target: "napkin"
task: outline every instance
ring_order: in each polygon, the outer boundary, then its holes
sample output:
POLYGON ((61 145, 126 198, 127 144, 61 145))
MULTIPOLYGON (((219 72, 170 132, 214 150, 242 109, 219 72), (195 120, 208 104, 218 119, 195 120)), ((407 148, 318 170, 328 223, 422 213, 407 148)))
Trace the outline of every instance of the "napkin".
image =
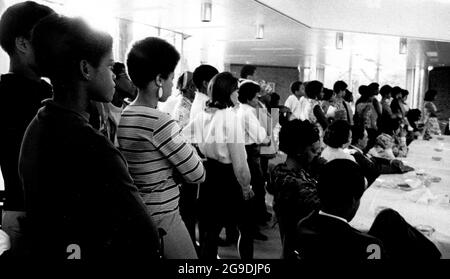
POLYGON ((433 194, 432 193, 428 188, 422 188, 424 189, 419 189, 416 191, 411 192, 407 197, 412 202, 426 205, 430 204, 437 200, 438 200, 439 197, 433 194))

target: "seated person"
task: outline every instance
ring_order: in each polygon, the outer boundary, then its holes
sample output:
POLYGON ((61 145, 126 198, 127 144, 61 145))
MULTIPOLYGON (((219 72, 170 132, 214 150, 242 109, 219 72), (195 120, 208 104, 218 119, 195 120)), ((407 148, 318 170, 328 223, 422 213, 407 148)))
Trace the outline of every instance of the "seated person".
POLYGON ((389 159, 394 159, 397 157, 406 157, 408 151, 408 147, 406 145, 406 135, 400 125, 401 119, 395 118, 389 121, 383 125, 383 131, 376 139, 374 147, 368 152, 373 156, 378 157, 389 159))
POLYGON ((366 129, 361 126, 357 125, 352 127, 352 143, 349 147, 349 152, 355 159, 362 169, 365 176, 368 181, 369 186, 373 183, 380 174, 388 174, 403 173, 414 170, 414 169, 406 165, 404 165, 402 161, 397 159, 387 159, 379 157, 375 157, 362 151, 366 148, 368 140, 368 134, 366 129))
POLYGON ((386 209, 380 212, 375 219, 368 233, 361 232, 350 226, 349 222, 353 219, 359 207, 361 198, 366 188, 364 176, 361 169, 356 163, 343 159, 337 159, 325 165, 322 169, 317 188, 322 210, 312 213, 298 224, 295 238, 294 251, 298 258, 305 259, 335 258, 356 260, 371 259, 403 259, 422 258, 426 259, 439 258, 441 254, 431 241, 409 224, 395 211, 391 209, 386 209), (341 173, 351 173, 351 176, 342 176, 341 173), (346 187, 335 187, 339 185, 346 185, 346 187))
POLYGON ((365 190, 366 185, 364 176, 360 167, 354 162, 344 159, 337 159, 326 164, 322 169, 319 179, 317 190, 321 205, 320 209, 312 213, 307 217, 299 222, 296 233, 295 242, 295 252, 300 259, 317 259, 337 256, 341 259, 350 259, 357 260, 373 258, 377 259, 385 257, 385 251, 381 240, 352 228, 349 223, 355 215, 359 207, 359 202, 361 197, 365 190), (345 176, 341 175, 343 173, 351 173, 352 175, 345 176), (336 187, 345 185, 347 187, 336 187))
POLYGON ((329 162, 335 159, 347 159, 355 162, 355 158, 343 150, 348 147, 351 141, 351 127, 349 123, 345 120, 337 120, 330 125, 325 132, 324 139, 324 143, 327 145, 320 156, 329 162))
POLYGON ((419 124, 420 119, 422 118, 422 114, 420 110, 418 109, 411 109, 407 112, 406 116, 409 124, 408 134, 407 132, 406 141, 408 146, 413 140, 418 139, 418 138, 421 134, 423 130, 423 125, 419 124))
MULTIPOLYGON (((362 126, 356 125, 352 127, 352 139, 351 144, 349 147, 350 154, 352 155, 358 164, 361 168, 361 170, 368 182, 368 187, 377 179, 380 174, 380 166, 377 162, 372 156, 364 154, 363 150, 366 148, 368 140, 368 135, 367 130, 362 126)), ((388 165, 390 160, 385 160, 388 165)))
POLYGON ((279 225, 281 238, 283 245, 283 255, 289 255, 290 251, 284 251, 285 243, 289 242, 289 238, 295 231, 296 224, 313 211, 319 209, 319 201, 316 188, 317 181, 313 175, 315 166, 320 157, 320 144, 319 133, 315 126, 308 121, 303 121, 296 119, 295 120, 284 122, 280 131, 279 139, 280 141, 280 150, 287 154, 287 158, 285 162, 275 166, 271 173, 271 183, 268 189, 269 192, 274 195, 274 202, 273 206, 279 225))

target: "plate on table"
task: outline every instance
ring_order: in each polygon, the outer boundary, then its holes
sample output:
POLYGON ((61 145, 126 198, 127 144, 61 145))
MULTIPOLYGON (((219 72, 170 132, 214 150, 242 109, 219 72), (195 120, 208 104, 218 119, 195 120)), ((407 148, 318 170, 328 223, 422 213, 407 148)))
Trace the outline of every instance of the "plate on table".
POLYGON ((397 184, 397 187, 402 190, 406 191, 410 191, 420 187, 422 185, 422 181, 419 179, 405 179, 404 182, 400 183, 397 184))
POLYGON ((444 139, 444 137, 439 136, 438 135, 437 140, 443 141, 444 139))
POLYGON ((433 183, 439 183, 442 179, 441 177, 433 176, 428 179, 433 183))
POLYGON ((399 183, 401 184, 397 184, 398 188, 400 188, 402 190, 406 191, 410 191, 414 189, 415 188, 410 187, 412 186, 407 183, 399 183))
POLYGON ((442 157, 438 157, 434 156, 432 158, 433 161, 441 161, 442 159, 442 157))

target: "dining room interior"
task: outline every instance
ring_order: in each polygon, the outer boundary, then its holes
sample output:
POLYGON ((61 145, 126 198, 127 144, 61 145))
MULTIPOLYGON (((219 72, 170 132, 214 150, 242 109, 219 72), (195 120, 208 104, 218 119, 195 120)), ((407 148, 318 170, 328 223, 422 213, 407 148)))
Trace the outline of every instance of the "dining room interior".
MULTIPOLYGON (((261 168, 263 199, 267 209, 267 218, 257 224, 258 228, 253 243, 252 259, 285 259, 286 234, 280 233, 280 203, 297 197, 298 192, 285 194, 279 187, 303 188, 304 176, 281 172, 280 165, 286 166, 297 157, 286 152, 288 129, 294 129, 294 124, 283 124, 294 120, 301 122, 298 129, 307 129, 303 121, 309 121, 318 127, 318 135, 322 153, 327 147, 331 149, 332 160, 350 156, 355 163, 361 165, 351 149, 353 145, 378 167, 378 175, 370 182, 365 178, 366 188, 358 203, 358 209, 347 223, 356 230, 370 234, 371 226, 382 209, 394 209, 415 230, 423 234, 429 242, 434 244, 442 259, 450 259, 450 7, 450 0, 174 0, 33 0, 67 17, 80 17, 94 29, 110 34, 112 38, 112 53, 114 61, 123 63, 131 74, 127 60, 136 43, 148 37, 160 38, 172 45, 179 54, 179 61, 173 71, 173 90, 166 103, 180 104, 187 91, 190 76, 201 65, 211 65, 220 73, 231 73, 242 88, 247 83, 255 83, 259 89, 260 108, 269 109, 272 119, 265 129, 270 142, 261 146, 272 151, 257 157, 257 167, 261 168), (331 127, 341 121, 348 122, 349 140, 342 145, 330 148, 331 127), (338 118, 340 89, 336 85, 337 80, 345 83, 342 93, 349 92, 349 98, 342 102, 344 117, 338 118), (316 81, 321 84, 320 94, 328 89, 333 96, 326 101, 319 93, 315 99, 309 96, 316 81), (395 102, 399 103, 398 113, 390 111, 389 125, 381 122, 385 101, 390 110, 395 102), (305 114, 294 112, 301 107, 301 99, 309 99, 310 112, 305 114), (250 78, 243 77, 241 70, 249 65, 256 69, 250 78), (378 119, 364 118, 368 110, 362 104, 370 104, 372 114, 378 114, 378 119), (359 123, 364 126, 361 138, 355 141, 355 127, 359 123), (322 124, 314 109, 317 103, 327 124, 322 124), (390 86, 389 98, 380 95, 385 84, 390 86), (359 145, 367 134, 370 149, 359 145), (274 101, 277 94, 277 104, 264 103, 265 96, 274 101), (289 99, 296 96, 298 104, 291 106, 289 99), (402 94, 398 100, 394 95, 395 88, 402 94), (413 111, 421 113, 417 119, 412 119, 413 111), (303 91, 302 97, 296 95, 301 87, 303 91), (386 138, 392 139, 392 145, 386 144, 386 138), (293 84, 300 82, 297 89, 293 91, 293 84), (366 123, 374 120, 376 127, 366 123), (324 101, 330 102, 325 110, 324 101), (384 158, 377 161, 373 157, 384 158)), ((216 257, 222 259, 242 259, 238 238, 230 239, 242 229, 235 224, 221 228, 216 257)), ((135 145, 124 146, 126 139, 121 132, 122 118, 117 127, 119 136, 114 143, 129 166, 133 164, 134 155, 127 151, 135 145)), ((0 208, 5 212, 12 209, 4 208, 8 180, 3 178, 2 173, 8 163, 5 154, 0 154, 0 208)), ((196 254, 202 259, 202 227, 194 222, 194 231, 191 235, 196 254)), ((1 75, 11 73, 11 61, 7 51, 0 50, 0 71, 1 75)), ((0 16, 12 5, 24 2, 19 0, 0 0, 0 16)), ((208 157, 208 146, 193 142, 193 150, 208 157)), ((6 92, 0 91, 3 107, 12 105, 6 92)), ((0 137, 8 136, 3 127, 8 121, 4 119, 0 128, 0 137)), ((196 189, 195 204, 202 193, 200 183, 196 189)), ((181 114, 165 108, 173 119, 181 114)), ((193 183, 181 180, 179 187, 189 186, 193 183)), ((204 163, 207 182, 210 164, 204 163)), ((312 148, 314 142, 305 143, 306 148, 312 148)), ((294 224, 306 225, 303 218, 294 224)), ((252 158, 247 148, 246 159, 252 158)), ((52 78, 43 78, 51 85, 52 78)), ((313 179, 321 184, 319 175, 313 179)), ((11 247, 8 239, 5 251, 11 247)), ((138 95, 146 90, 138 88, 138 95)), ((253 182, 254 174, 249 161, 253 182)), ((318 204, 314 209, 323 211, 318 204)), ((295 251, 297 258, 304 257, 295 251)), ((250 97, 246 106, 252 105, 250 97)), ((131 177, 136 180, 130 167, 131 177)), ((253 193, 258 195, 253 184, 253 193)))

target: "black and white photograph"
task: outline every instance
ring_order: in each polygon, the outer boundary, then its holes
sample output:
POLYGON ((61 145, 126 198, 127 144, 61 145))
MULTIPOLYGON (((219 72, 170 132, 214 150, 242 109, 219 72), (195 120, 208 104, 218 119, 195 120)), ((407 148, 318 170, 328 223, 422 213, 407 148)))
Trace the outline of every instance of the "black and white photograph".
POLYGON ((51 263, 142 262, 168 269, 177 278, 269 278, 284 269, 309 262, 340 260, 358 262, 450 259, 450 0, 32 0, 0 0, 0 262, 20 263, 41 260, 51 263))

